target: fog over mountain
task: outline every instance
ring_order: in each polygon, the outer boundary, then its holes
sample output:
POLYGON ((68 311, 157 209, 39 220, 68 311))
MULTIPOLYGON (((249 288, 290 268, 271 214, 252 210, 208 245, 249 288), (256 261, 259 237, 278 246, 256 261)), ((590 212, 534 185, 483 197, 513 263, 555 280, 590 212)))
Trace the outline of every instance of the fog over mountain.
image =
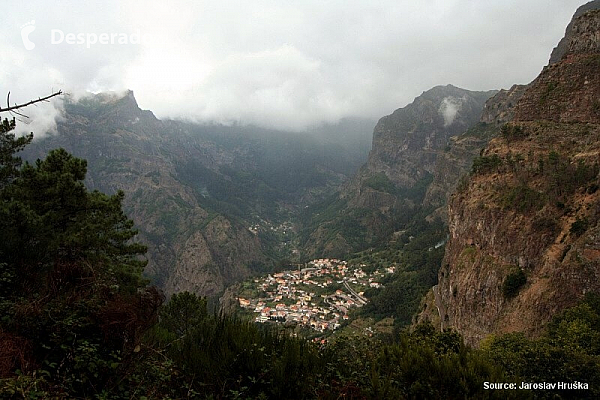
MULTIPOLYGON (((345 117, 365 117, 374 119, 408 103, 426 88, 449 83, 472 90, 487 90, 530 82, 548 59, 547 49, 553 47, 561 37, 574 9, 583 4, 583 0, 502 0, 490 4, 465 0, 419 2, 415 1, 298 2, 240 1, 117 1, 61 2, 29 1, 24 4, 9 0, 0 30, 0 48, 3 58, 0 76, 4 91, 12 90, 11 101, 28 100, 58 89, 73 93, 133 90, 142 108, 153 110, 159 118, 180 118, 228 124, 253 124, 263 127, 297 131, 340 120, 345 117)), ((54 128, 53 119, 61 110, 48 105, 29 111, 33 124, 21 128, 43 135, 45 130, 54 128)))

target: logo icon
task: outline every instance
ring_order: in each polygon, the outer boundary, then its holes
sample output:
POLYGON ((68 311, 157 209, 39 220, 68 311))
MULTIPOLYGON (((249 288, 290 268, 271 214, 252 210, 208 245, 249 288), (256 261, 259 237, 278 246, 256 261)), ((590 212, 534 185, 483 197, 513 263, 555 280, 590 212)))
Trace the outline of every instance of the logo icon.
POLYGON ((35 43, 32 42, 29 38, 29 34, 30 34, 36 29, 34 20, 33 20, 29 22, 28 22, 21 27, 21 35, 24 46, 27 50, 31 50, 35 48, 35 43))

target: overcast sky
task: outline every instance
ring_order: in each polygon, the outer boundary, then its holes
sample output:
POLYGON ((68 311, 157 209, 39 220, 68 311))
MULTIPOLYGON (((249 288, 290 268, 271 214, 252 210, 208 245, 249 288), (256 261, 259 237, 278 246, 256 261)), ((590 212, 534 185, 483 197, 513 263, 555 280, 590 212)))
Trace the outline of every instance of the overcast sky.
MULTIPOLYGON (((58 89, 76 94, 87 92, 133 90, 140 106, 151 110, 160 118, 189 118, 212 122, 252 124, 289 130, 299 130, 348 116, 360 116, 376 119, 412 101, 418 95, 436 85, 451 84, 473 90, 509 88, 513 83, 528 83, 538 75, 575 11, 586 0, 497 0, 492 2, 476 0, 346 0, 200 1, 196 0, 156 1, 141 0, 63 1, 5 1, 0 26, 0 65, 1 99, 11 90, 11 102, 28 100, 58 89)), ((35 122, 26 128, 39 130, 51 125, 56 114, 46 106, 26 110, 35 122)))

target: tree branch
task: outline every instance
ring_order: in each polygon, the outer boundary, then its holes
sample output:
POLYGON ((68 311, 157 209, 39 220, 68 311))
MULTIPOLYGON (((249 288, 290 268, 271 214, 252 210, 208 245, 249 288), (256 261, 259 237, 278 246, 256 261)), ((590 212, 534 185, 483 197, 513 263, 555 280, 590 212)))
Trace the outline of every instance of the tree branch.
POLYGON ((9 100, 10 96, 10 92, 8 92, 7 99, 7 107, 4 108, 0 107, 0 113, 3 112, 10 112, 12 111, 20 115, 23 115, 13 111, 39 102, 49 101, 47 100, 51 98, 62 94, 61 90, 58 91, 53 93, 45 97, 36 99, 37 100, 32 100, 26 103, 20 104, 16 104, 12 106, 10 105, 9 100))

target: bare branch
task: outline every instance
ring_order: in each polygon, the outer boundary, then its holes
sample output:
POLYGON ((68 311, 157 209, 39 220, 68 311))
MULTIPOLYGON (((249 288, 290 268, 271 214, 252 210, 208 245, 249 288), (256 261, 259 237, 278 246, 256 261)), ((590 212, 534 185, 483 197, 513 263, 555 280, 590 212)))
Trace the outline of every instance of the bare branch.
POLYGON ((10 110, 12 111, 8 111, 12 114, 10 115, 15 114, 17 115, 25 118, 29 118, 28 116, 21 113, 17 111, 13 110, 10 110))
POLYGON ((14 112, 19 115, 23 115, 15 111, 15 110, 37 103, 47 101, 51 98, 62 94, 61 90, 53 93, 45 97, 36 99, 37 100, 32 100, 26 103, 20 104, 16 104, 10 107, 10 92, 8 92, 7 101, 7 107, 4 108, 0 107, 0 112, 14 112))

